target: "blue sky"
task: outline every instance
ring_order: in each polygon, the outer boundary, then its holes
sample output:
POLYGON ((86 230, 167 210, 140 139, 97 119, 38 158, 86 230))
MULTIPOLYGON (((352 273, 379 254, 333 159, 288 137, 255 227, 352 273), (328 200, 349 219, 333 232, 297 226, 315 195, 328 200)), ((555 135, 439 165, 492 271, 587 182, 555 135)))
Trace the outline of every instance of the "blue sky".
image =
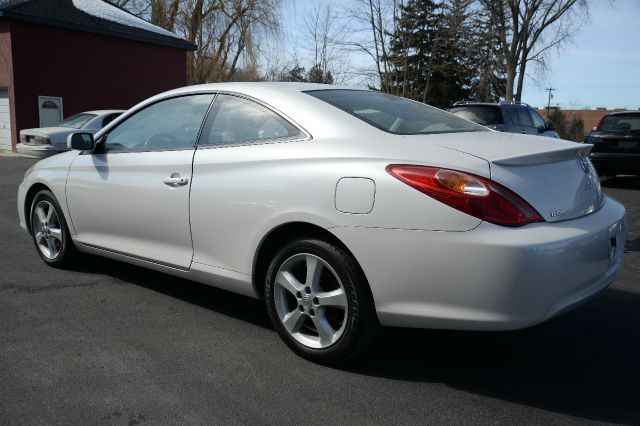
MULTIPOLYGON (((547 92, 543 89, 550 86, 556 89, 552 104, 571 109, 605 107, 609 108, 622 107, 633 109, 640 109, 640 0, 590 0, 590 18, 582 24, 572 41, 561 50, 553 52, 548 58, 548 71, 541 75, 532 70, 531 75, 527 76, 522 100, 534 106, 542 107, 547 105, 547 92)), ((285 37, 289 46, 298 45, 304 25, 304 18, 316 0, 291 0, 284 16, 285 37)), ((367 60, 360 55, 350 54, 350 63, 356 66, 367 60)), ((350 0, 343 0, 335 3, 342 5, 348 4, 350 0)), ((349 79, 349 83, 357 85, 357 80, 349 79)))
POLYGON ((552 105, 558 104, 564 108, 624 107, 638 110, 640 106, 640 0, 617 0, 611 3, 607 0, 591 0, 590 21, 585 23, 573 40, 563 51, 553 54, 550 59, 550 71, 542 78, 528 80, 525 87, 523 99, 532 105, 544 107, 547 103, 547 93, 542 88, 551 86, 558 89, 554 94, 552 105))

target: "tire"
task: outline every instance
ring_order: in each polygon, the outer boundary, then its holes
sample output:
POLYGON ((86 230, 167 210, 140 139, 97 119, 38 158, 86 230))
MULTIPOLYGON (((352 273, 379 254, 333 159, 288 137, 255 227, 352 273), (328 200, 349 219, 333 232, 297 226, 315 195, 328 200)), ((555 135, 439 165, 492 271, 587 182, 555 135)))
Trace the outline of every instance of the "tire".
POLYGON ((284 341, 294 352, 311 361, 324 364, 330 364, 345 361, 356 356, 368 347, 378 334, 379 326, 372 297, 366 278, 354 258, 344 250, 328 242, 316 239, 301 239, 289 243, 274 256, 268 269, 265 286, 265 300, 267 311, 273 326, 284 341))
POLYGON ((78 254, 70 235, 67 224, 59 204, 51 191, 47 190, 42 190, 35 195, 30 210, 30 222, 32 239, 36 247, 36 250, 43 261, 48 265, 53 267, 62 268, 70 266, 77 260, 78 254))

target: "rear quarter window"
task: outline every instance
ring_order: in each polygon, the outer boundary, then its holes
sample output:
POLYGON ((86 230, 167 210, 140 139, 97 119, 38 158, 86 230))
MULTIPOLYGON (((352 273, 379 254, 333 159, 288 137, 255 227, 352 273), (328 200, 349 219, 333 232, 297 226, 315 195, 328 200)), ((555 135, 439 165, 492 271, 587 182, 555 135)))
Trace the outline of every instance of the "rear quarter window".
POLYGON ((383 93, 363 90, 333 89, 306 91, 305 93, 317 98, 342 110, 377 128, 389 133, 405 135, 467 132, 490 131, 483 126, 473 123, 441 110, 422 103, 383 93))
POLYGON ((502 112, 499 107, 488 105, 475 105, 473 106, 467 106, 451 107, 448 111, 460 117, 485 126, 503 124, 503 119, 502 112))
POLYGON ((604 117, 598 129, 598 130, 606 132, 615 132, 619 133, 632 132, 640 132, 640 114, 636 115, 610 115, 604 117))

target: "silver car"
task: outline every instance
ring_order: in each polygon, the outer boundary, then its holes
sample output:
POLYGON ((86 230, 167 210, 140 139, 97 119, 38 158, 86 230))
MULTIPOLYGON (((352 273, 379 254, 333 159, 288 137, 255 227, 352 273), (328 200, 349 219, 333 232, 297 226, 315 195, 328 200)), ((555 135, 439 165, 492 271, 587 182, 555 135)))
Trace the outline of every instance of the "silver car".
POLYGON ((589 146, 533 136, 499 133, 424 104, 376 92, 323 85, 282 83, 231 83, 193 86, 164 93, 140 103, 94 135, 79 132, 68 139, 74 150, 39 162, 27 172, 19 189, 18 206, 21 226, 31 234, 38 254, 45 263, 59 268, 81 260, 76 251, 110 257, 264 300, 275 330, 296 353, 317 362, 334 362, 354 356, 372 341, 380 325, 475 330, 509 330, 532 326, 568 310, 610 286, 621 266, 625 235, 625 211, 622 205, 604 194, 588 157, 589 146))
POLYGON ((81 130, 85 132, 94 133, 108 124, 124 112, 123 110, 97 110, 79 113, 68 117, 59 124, 51 127, 36 128, 24 129, 20 131, 19 136, 20 141, 16 147, 18 154, 25 157, 42 158, 63 152, 68 150, 67 143, 67 139, 70 134, 81 130))

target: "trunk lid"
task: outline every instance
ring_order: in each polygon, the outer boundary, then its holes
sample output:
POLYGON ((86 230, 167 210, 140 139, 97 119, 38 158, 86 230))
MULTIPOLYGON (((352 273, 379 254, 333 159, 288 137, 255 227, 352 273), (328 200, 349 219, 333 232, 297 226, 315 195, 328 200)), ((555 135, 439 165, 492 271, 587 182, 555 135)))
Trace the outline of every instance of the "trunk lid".
POLYGON ((640 133, 637 132, 625 134, 616 134, 612 133, 608 134, 600 132, 592 132, 587 138, 586 142, 594 145, 593 146, 592 152, 605 153, 630 154, 640 154, 640 133))
POLYGON ((546 221, 553 222, 580 217, 597 210, 602 205, 603 197, 598 176, 587 156, 592 146, 543 137, 493 132, 491 133, 467 133, 439 135, 437 146, 463 152, 483 159, 489 162, 491 179, 509 188, 531 204, 546 221))

